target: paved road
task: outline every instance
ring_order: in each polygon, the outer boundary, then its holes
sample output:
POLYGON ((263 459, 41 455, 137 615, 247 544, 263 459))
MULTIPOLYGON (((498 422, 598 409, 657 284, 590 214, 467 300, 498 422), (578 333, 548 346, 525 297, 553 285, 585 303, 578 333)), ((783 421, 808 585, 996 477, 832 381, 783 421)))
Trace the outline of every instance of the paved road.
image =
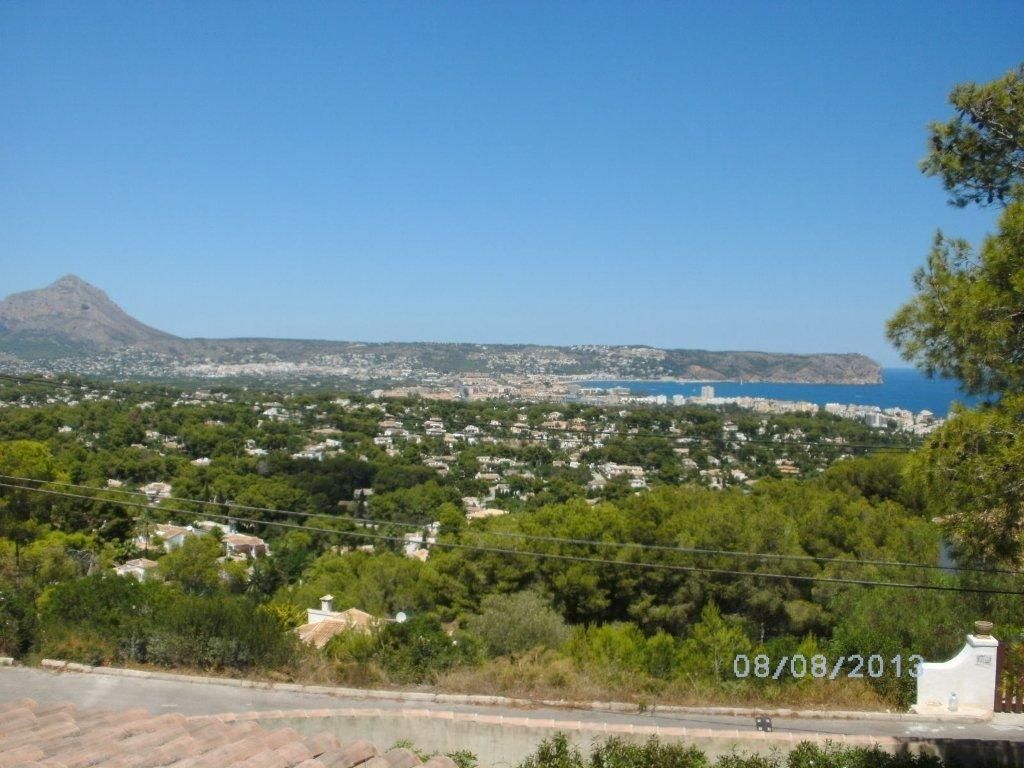
MULTIPOLYGON (((154 713, 177 712, 188 715, 215 714, 234 712, 304 709, 363 708, 381 710, 411 708, 597 723, 608 722, 700 728, 754 730, 752 720, 746 717, 676 713, 660 714, 612 713, 580 709, 540 708, 525 709, 479 705, 459 705, 380 699, 345 698, 320 694, 242 688, 222 685, 53 671, 19 667, 2 667, 0 671, 0 703, 29 696, 41 703, 69 701, 79 706, 115 709, 144 708, 154 713)), ((867 720, 774 718, 774 731, 798 734, 865 734, 880 736, 1024 741, 1024 716, 996 716, 994 722, 977 724, 943 723, 925 720, 867 720)))

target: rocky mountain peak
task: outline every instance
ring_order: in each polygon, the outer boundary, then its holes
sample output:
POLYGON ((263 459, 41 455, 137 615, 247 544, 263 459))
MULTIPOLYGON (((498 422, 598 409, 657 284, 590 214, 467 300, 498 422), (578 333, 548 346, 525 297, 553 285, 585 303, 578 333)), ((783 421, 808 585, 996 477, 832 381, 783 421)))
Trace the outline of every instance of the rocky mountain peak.
POLYGON ((69 274, 62 277, 45 288, 13 294, 0 302, 0 348, 29 344, 44 344, 70 350, 78 349, 97 350, 170 339, 174 337, 140 322, 126 313, 103 291, 77 276, 69 274))

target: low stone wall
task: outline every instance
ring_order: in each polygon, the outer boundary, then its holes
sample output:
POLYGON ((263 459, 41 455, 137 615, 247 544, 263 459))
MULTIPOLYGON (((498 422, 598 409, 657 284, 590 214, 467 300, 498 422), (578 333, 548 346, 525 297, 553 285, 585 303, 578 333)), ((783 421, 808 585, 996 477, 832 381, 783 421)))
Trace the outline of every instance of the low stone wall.
MULTIPOLYGON (((738 751, 767 755, 774 751, 785 754, 802 741, 865 747, 876 746, 888 752, 895 752, 905 747, 898 739, 886 737, 801 734, 749 731, 649 726, 462 713, 420 709, 386 709, 344 708, 336 709, 261 712, 209 717, 221 721, 254 721, 265 727, 291 727, 305 736, 327 731, 342 740, 365 738, 386 748, 400 740, 407 740, 428 752, 447 752, 464 749, 476 754, 482 765, 502 768, 515 765, 534 752, 541 741, 562 731, 585 754, 595 742, 614 736, 641 744, 654 736, 663 741, 694 744, 712 758, 738 751)), ((937 753, 927 743, 914 745, 913 752, 937 753)))

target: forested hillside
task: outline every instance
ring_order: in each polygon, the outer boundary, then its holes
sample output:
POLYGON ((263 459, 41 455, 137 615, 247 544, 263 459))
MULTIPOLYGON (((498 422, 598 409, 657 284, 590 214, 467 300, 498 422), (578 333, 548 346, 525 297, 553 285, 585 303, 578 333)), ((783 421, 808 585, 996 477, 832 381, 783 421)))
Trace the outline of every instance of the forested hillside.
POLYGON ((604 409, 496 403, 441 404, 415 400, 377 401, 333 394, 287 396, 248 391, 189 392, 8 379, 0 385, 0 651, 29 659, 48 656, 111 664, 152 664, 378 685, 428 684, 453 689, 554 697, 614 697, 645 701, 789 702, 865 706, 906 702, 914 683, 906 662, 913 654, 936 660, 956 649, 974 618, 985 617, 1013 632, 1023 604, 1018 596, 962 591, 1014 589, 1019 578, 939 568, 941 537, 923 493, 906 469, 910 437, 822 414, 766 417, 728 408, 604 409), (371 634, 341 633, 320 650, 301 644, 293 631, 327 593, 337 609, 359 608, 382 621, 371 634), (769 658, 882 656, 884 675, 815 674, 795 668, 773 679, 742 667, 761 653, 769 658), (269 556, 225 558, 224 529, 261 537, 269 546, 269 556), (158 536, 141 539, 165 522, 194 527, 182 546, 167 552, 158 536), (144 582, 114 574, 113 566, 142 556, 156 563, 144 582))

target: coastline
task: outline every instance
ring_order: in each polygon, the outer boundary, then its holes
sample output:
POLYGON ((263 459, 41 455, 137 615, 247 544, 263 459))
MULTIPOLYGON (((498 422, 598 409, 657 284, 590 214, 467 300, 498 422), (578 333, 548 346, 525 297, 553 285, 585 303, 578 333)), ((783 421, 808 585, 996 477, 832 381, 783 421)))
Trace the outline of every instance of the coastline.
POLYGON ((701 387, 713 387, 715 399, 746 398, 785 402, 806 402, 822 407, 828 404, 850 405, 863 408, 875 406, 882 410, 896 408, 914 412, 929 411, 942 419, 951 412, 953 403, 958 402, 970 407, 979 401, 960 392, 957 382, 943 379, 931 379, 913 368, 884 369, 881 383, 792 382, 770 381, 703 380, 672 378, 646 379, 603 379, 594 377, 578 378, 575 382, 578 386, 604 389, 622 387, 629 389, 632 395, 672 397, 678 395, 690 398, 697 396, 701 387))
MULTIPOLYGON (((880 375, 877 381, 851 380, 824 380, 772 379, 760 378, 736 379, 725 378, 717 379, 701 379, 668 377, 646 378, 607 378, 590 375, 574 375, 565 377, 566 381, 576 383, 584 382, 625 384, 632 383, 665 383, 685 385, 734 384, 742 386, 755 384, 809 386, 877 386, 886 384, 884 375, 880 375)), ((912 371, 915 369, 894 369, 912 371)))

